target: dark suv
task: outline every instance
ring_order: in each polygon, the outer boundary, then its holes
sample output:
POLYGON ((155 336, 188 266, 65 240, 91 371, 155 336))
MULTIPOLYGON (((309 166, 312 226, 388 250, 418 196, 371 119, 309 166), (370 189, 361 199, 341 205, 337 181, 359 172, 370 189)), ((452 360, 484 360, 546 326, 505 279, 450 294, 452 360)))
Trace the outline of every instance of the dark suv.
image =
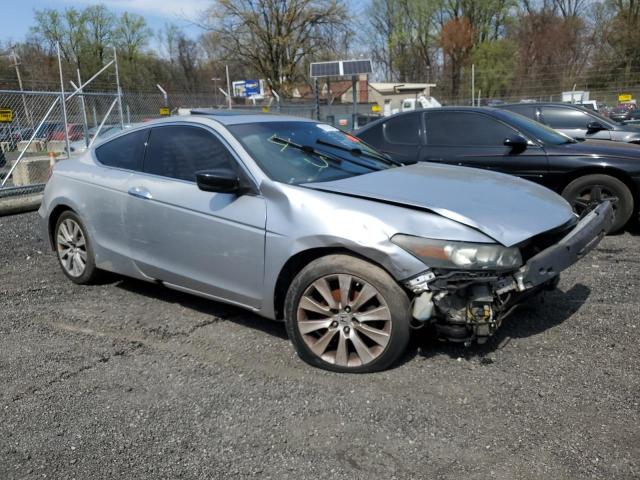
POLYGON ((549 126, 575 139, 588 139, 609 140, 640 144, 640 126, 634 125, 625 125, 605 117, 592 110, 576 105, 560 103, 521 103, 501 105, 497 107, 499 108, 515 112, 549 126))

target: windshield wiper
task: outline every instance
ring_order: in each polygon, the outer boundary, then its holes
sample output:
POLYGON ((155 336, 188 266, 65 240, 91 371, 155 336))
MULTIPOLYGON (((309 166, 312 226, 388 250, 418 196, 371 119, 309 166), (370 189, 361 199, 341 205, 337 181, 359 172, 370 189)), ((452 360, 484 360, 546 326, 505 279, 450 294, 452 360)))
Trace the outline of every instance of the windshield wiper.
POLYGON ((318 150, 308 145, 300 145, 275 135, 269 138, 270 141, 295 148, 304 152, 324 159, 328 159, 334 162, 340 163, 345 162, 360 166, 368 169, 374 171, 382 170, 382 168, 339 156, 330 153, 322 150, 318 150))
POLYGON ((334 148, 348 152, 355 156, 363 156, 379 160, 387 164, 391 165, 402 166, 402 163, 394 160, 389 157, 364 151, 357 147, 351 148, 318 139, 316 143, 334 148))

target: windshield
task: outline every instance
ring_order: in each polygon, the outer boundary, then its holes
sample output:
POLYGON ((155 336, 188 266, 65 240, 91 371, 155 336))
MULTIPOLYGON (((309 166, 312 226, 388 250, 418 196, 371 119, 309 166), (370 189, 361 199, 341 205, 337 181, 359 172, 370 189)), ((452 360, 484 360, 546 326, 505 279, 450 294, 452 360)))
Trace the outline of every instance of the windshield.
POLYGON ((235 136, 264 172, 272 179, 283 183, 294 184, 329 181, 350 177, 388 168, 392 165, 382 154, 360 140, 327 124, 303 121, 276 121, 233 125, 227 128, 235 136))
POLYGON ((508 114, 510 123, 525 134, 544 144, 551 145, 558 145, 570 143, 575 143, 576 141, 570 137, 549 127, 520 114, 510 111, 504 111, 508 114))

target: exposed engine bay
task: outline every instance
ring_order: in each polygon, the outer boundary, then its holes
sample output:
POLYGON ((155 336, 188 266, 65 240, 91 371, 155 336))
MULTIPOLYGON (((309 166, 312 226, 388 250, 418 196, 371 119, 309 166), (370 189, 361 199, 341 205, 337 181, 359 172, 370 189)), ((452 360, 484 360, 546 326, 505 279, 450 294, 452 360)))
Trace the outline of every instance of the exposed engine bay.
POLYGON ((439 337, 454 342, 463 342, 469 345, 473 340, 483 344, 500 326, 502 322, 521 302, 546 289, 550 290, 556 287, 559 281, 559 275, 554 276, 540 285, 530 288, 520 285, 516 278, 518 274, 499 276, 482 272, 452 272, 442 273, 430 272, 411 281, 407 285, 415 295, 412 305, 412 315, 416 329, 429 323, 434 326, 439 337))
POLYGON ((519 246, 518 253, 521 257, 521 266, 514 270, 466 270, 431 268, 406 282, 405 286, 413 293, 412 314, 415 327, 432 323, 440 337, 447 340, 469 344, 475 340, 481 344, 498 329, 505 318, 523 301, 545 290, 552 290, 558 285, 560 273, 592 250, 604 235, 614 218, 610 205, 602 204, 576 224, 537 236, 519 246))

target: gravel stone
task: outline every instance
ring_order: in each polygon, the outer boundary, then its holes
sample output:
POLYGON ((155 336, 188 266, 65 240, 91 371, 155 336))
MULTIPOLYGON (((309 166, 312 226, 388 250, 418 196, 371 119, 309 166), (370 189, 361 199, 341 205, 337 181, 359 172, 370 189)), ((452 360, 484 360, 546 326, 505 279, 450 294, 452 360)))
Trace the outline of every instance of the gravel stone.
POLYGON ((416 332, 405 359, 391 371, 366 375, 341 375, 311 368, 297 358, 280 323, 265 320, 245 311, 138 281, 113 276, 98 286, 77 286, 65 279, 41 234, 36 213, 0 217, 0 479, 139 479, 315 478, 375 479, 625 479, 640 478, 640 237, 632 232, 607 237, 589 257, 564 273, 558 289, 516 311, 486 344, 466 347, 436 341, 425 331, 416 332))

